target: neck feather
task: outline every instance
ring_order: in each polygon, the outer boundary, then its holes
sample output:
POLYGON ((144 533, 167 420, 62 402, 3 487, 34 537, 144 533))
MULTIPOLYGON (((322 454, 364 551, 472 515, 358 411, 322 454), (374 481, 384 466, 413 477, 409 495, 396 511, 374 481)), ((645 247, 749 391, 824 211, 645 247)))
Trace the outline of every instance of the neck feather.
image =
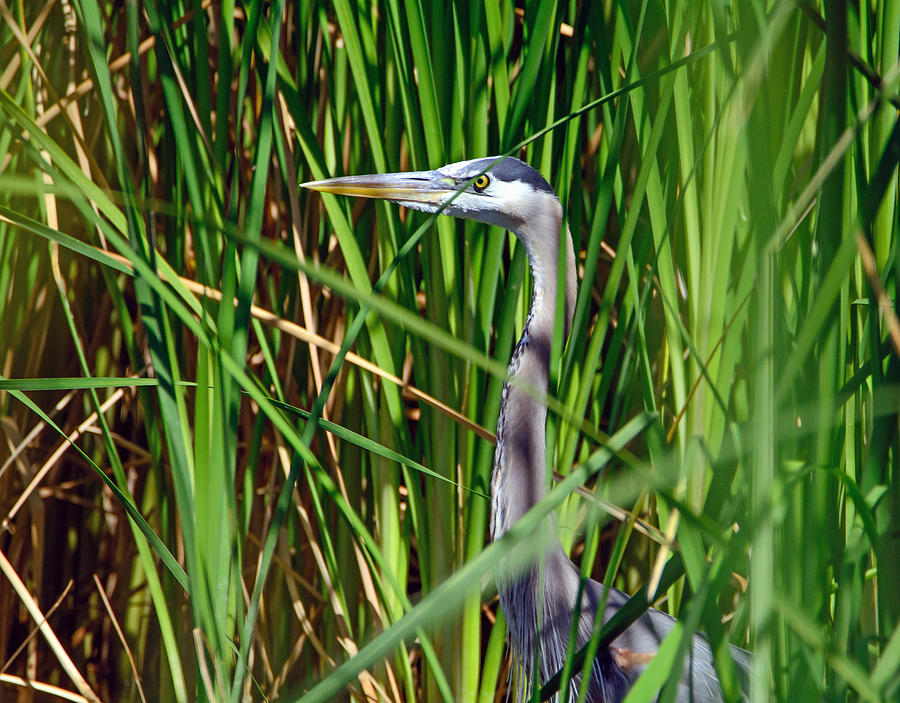
MULTIPOLYGON (((508 370, 508 379, 503 389, 497 429, 497 442, 492 479, 491 536, 496 540, 545 494, 546 458, 545 424, 547 411, 543 397, 548 392, 550 355, 559 287, 559 241, 562 224, 562 209, 558 206, 554 212, 542 211, 532 213, 514 233, 526 247, 534 284, 531 305, 523 332, 514 351, 508 370)), ((566 227, 564 253, 565 283, 562 293, 565 297, 565 318, 564 335, 568 335, 574 310, 577 283, 574 251, 570 233, 566 227)))

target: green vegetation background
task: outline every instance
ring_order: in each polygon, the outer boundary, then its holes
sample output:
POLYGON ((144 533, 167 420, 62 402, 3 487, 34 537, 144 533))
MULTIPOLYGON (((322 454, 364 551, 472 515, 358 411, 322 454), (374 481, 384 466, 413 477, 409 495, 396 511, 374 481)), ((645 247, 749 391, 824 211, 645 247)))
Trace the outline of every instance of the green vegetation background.
POLYGON ((0 0, 0 697, 21 700, 187 701, 293 700, 504 701, 511 667, 491 575, 499 557, 552 509, 564 543, 584 571, 633 593, 648 586, 657 605, 683 619, 629 701, 672 697, 685 641, 698 629, 709 634, 728 698, 737 696, 726 642, 754 651, 753 700, 897 700, 900 681, 900 360, 898 214, 900 2, 678 2, 407 2, 0 0), (576 245, 581 284, 572 337, 553 357, 548 463, 562 481, 504 544, 486 546, 492 437, 506 361, 523 323, 531 291, 523 252, 510 235, 481 226, 297 190, 297 182, 334 175, 432 168, 447 162, 499 153, 517 154, 542 172, 560 195, 576 245))

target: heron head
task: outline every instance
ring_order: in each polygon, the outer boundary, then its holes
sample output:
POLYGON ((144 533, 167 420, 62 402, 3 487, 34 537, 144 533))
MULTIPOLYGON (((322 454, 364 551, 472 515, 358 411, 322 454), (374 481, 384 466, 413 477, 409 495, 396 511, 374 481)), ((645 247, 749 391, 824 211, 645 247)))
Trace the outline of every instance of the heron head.
POLYGON ((561 218, 561 207, 558 199, 548 182, 535 170, 515 157, 488 157, 449 164, 435 170, 341 177, 304 183, 300 187, 331 193, 388 200, 412 209, 470 219, 505 228, 520 235, 525 225, 549 211, 561 218))

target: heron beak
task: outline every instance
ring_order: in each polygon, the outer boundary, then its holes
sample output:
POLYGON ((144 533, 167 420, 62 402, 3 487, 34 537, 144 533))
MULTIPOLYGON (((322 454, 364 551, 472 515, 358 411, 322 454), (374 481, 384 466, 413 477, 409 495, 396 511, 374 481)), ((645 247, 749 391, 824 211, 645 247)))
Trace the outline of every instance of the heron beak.
POLYGON ((436 171, 408 172, 340 177, 303 183, 300 187, 327 193, 388 200, 402 204, 440 205, 447 197, 455 193, 461 187, 455 180, 436 171))

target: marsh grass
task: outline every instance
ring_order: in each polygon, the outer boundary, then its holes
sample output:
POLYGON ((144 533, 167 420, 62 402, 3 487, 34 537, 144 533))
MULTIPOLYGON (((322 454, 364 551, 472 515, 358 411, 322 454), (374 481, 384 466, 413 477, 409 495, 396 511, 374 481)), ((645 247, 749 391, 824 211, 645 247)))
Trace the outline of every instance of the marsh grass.
MULTIPOLYGON (((632 618, 648 599, 682 620, 628 701, 672 700, 682 651, 695 630, 708 633, 727 699, 739 696, 727 642, 753 650, 752 700, 894 700, 900 688, 900 562, 898 246, 898 5, 894 3, 527 3, 263 3, 59 1, 0 5, 0 507, 3 512, 0 648, 2 696, 80 700, 504 700, 512 672, 492 576, 500 555, 529 542, 543 515, 555 512, 561 538, 585 573, 635 593, 632 618), (523 252, 512 236, 482 226, 297 190, 297 182, 333 175, 419 169, 497 152, 516 154, 541 170, 560 195, 575 242, 582 281, 570 340, 555 336, 547 467, 556 471, 550 494, 500 544, 486 544, 492 442, 505 366, 528 309, 530 282, 523 252)), ((563 688, 584 659, 574 658, 543 693, 563 688)), ((592 646, 608 643, 612 626, 603 626, 592 646)))

